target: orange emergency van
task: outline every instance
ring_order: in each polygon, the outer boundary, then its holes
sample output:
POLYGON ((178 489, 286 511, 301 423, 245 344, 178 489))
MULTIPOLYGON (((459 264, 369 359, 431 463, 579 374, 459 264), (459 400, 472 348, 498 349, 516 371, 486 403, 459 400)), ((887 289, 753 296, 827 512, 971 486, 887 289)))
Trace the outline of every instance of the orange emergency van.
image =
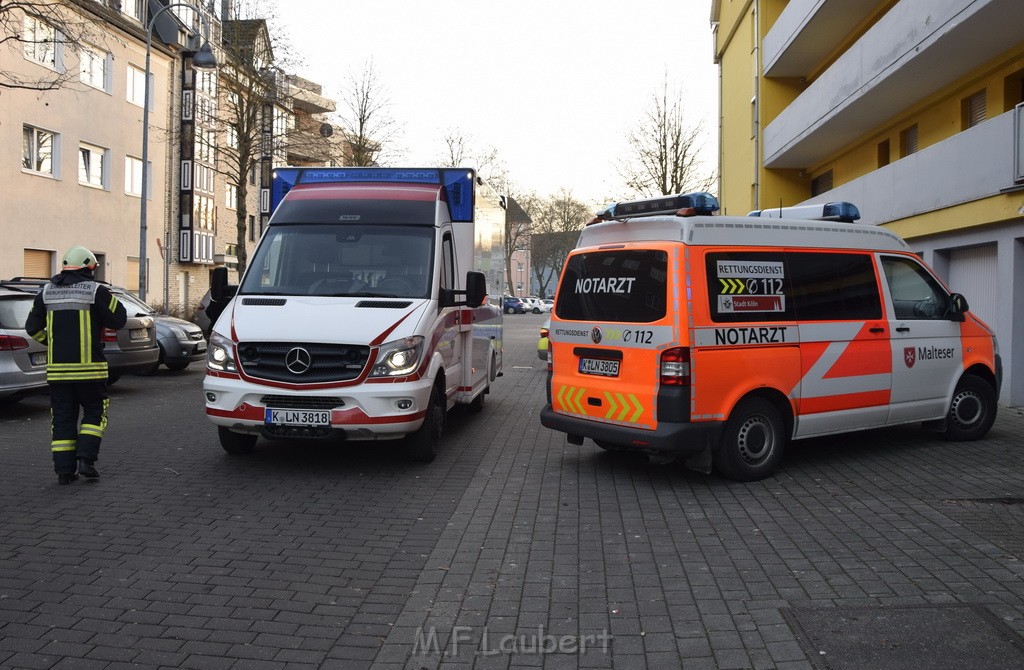
POLYGON ((562 270, 549 330, 548 403, 540 415, 544 426, 565 433, 574 445, 588 437, 606 451, 635 450, 663 462, 683 456, 690 467, 744 481, 766 477, 778 466, 787 441, 916 421, 952 440, 981 438, 995 421, 1002 368, 993 331, 969 311, 964 296, 950 292, 899 236, 881 227, 855 224, 860 215, 850 202, 752 212, 748 217, 712 216, 719 204, 711 194, 695 193, 612 205, 586 226, 562 270))

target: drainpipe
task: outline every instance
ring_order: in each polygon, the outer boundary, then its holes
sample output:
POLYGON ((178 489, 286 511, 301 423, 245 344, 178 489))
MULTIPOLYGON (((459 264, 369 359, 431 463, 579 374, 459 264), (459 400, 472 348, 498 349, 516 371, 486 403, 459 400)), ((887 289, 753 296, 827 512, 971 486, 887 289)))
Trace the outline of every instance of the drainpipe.
POLYGON ((753 191, 754 209, 761 209, 759 176, 761 165, 760 111, 761 55, 761 34, 759 22, 759 0, 754 0, 753 4, 754 40, 754 58, 755 62, 754 87, 754 99, 752 103, 753 127, 753 139, 754 143, 753 150, 754 160, 753 191))

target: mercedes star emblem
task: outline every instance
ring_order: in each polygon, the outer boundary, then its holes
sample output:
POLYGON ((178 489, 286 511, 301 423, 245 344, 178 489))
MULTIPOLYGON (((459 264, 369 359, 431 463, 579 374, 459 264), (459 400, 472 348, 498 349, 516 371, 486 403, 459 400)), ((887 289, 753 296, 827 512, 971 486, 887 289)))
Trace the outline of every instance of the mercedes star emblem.
POLYGON ((312 358, 310 354, 306 349, 299 347, 295 347, 288 351, 285 357, 285 364, 287 369, 294 374, 300 375, 308 371, 312 364, 312 358))

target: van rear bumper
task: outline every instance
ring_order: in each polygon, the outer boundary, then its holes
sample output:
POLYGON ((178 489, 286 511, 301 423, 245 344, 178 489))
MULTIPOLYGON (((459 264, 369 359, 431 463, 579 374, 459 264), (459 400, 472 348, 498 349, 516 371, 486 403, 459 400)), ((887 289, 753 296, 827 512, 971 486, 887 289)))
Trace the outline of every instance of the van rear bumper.
POLYGON ((678 423, 660 422, 655 430, 642 430, 625 426, 602 423, 556 413, 549 404, 542 409, 540 417, 542 426, 574 436, 587 437, 593 440, 621 446, 628 449, 646 453, 657 452, 682 456, 697 454, 717 444, 724 426, 724 421, 707 421, 691 423, 678 423))

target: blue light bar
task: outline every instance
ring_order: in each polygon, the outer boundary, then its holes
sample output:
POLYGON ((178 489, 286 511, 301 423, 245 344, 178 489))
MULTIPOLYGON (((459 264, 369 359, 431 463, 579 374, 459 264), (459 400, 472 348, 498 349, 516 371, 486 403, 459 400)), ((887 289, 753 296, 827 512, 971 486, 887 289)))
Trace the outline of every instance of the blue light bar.
POLYGON ((816 220, 852 223, 860 218, 859 210, 854 204, 844 201, 836 201, 822 204, 813 204, 755 210, 748 213, 748 217, 816 220))
POLYGON ((451 220, 455 222, 472 222, 474 210, 474 190, 475 172, 468 168, 368 168, 364 167, 346 168, 302 168, 285 167, 275 169, 271 192, 271 212, 275 209, 288 192, 295 186, 301 184, 356 183, 403 183, 436 184, 444 187, 451 220))
POLYGON ((720 206, 716 198, 708 192, 693 192, 695 193, 673 195, 643 200, 615 203, 597 214, 598 220, 610 220, 642 216, 665 215, 674 215, 683 210, 693 210, 691 214, 702 215, 709 215, 719 210, 720 206))
POLYGON ((841 201, 826 203, 823 209, 823 219, 845 222, 852 222, 860 219, 859 209, 850 202, 841 201))

